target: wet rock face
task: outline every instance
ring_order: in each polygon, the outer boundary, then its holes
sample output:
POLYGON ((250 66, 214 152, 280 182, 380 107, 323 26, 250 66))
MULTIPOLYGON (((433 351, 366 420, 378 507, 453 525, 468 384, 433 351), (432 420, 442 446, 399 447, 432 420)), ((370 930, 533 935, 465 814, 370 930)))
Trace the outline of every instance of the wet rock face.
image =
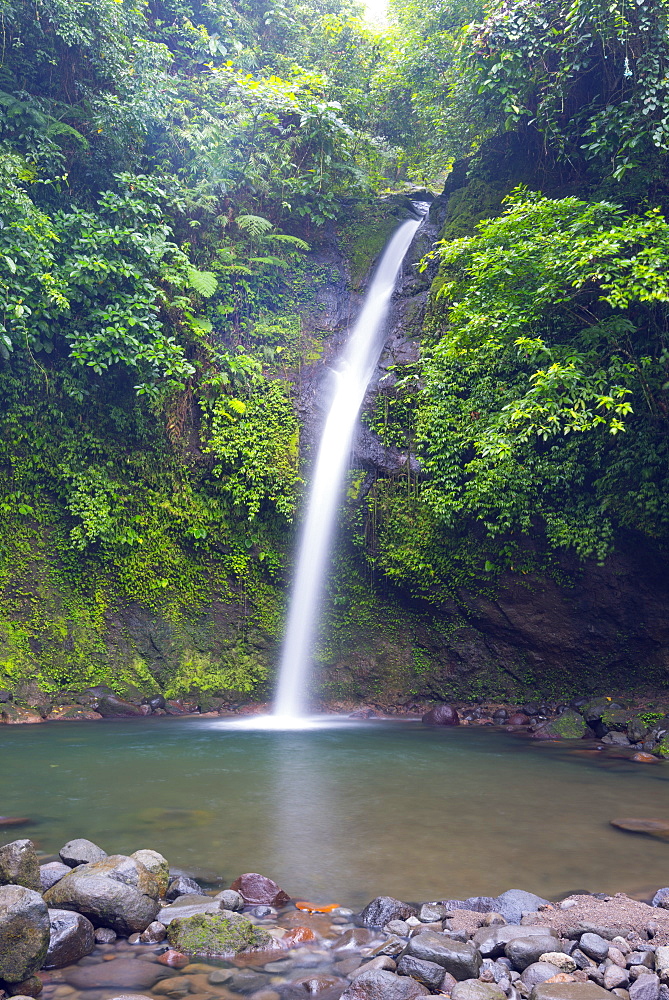
POLYGON ((50 937, 49 947, 44 964, 46 968, 59 968, 75 962, 93 951, 95 944, 95 933, 93 925, 86 917, 73 911, 58 909, 49 909, 50 937))
POLYGON ((142 864, 134 859, 119 855, 112 855, 99 861, 77 867, 46 892, 44 898, 49 907, 73 910, 83 914, 96 926, 108 927, 125 936, 137 931, 143 931, 155 918, 159 910, 159 893, 157 880, 142 864))
POLYGON ((5 885, 0 888, 0 978, 10 983, 19 983, 28 978, 41 967, 49 947, 50 927, 47 907, 39 893, 21 886, 5 885))
POLYGON ((15 841, 0 847, 0 885, 19 885, 37 892, 42 892, 39 862, 32 841, 26 839, 15 841))

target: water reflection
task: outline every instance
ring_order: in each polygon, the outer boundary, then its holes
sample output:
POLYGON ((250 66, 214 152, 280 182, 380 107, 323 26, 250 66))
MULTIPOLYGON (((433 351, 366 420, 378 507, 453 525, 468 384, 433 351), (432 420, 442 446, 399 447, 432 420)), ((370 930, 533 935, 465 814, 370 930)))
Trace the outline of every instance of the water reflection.
POLYGON ((654 888, 655 872, 666 866, 667 843, 613 830, 608 821, 620 815, 669 817, 666 764, 646 767, 514 740, 506 734, 468 730, 437 731, 399 723, 347 723, 301 731, 237 730, 216 720, 157 720, 4 728, 1 791, 4 814, 33 817, 34 824, 20 829, 48 853, 75 836, 88 837, 110 852, 129 852, 149 846, 165 854, 171 863, 227 884, 243 871, 259 871, 272 877, 294 896, 358 906, 380 893, 411 899, 496 893, 517 885, 552 897, 572 889, 641 891, 654 888))

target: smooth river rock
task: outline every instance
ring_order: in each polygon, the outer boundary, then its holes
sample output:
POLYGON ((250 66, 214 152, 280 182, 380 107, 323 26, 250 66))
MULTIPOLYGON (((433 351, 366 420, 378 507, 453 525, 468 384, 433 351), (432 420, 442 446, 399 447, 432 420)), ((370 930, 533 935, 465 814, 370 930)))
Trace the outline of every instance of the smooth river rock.
POLYGON ((517 971, 521 972, 530 965, 537 962, 544 953, 557 951, 560 946, 559 939, 549 936, 529 935, 527 936, 515 937, 505 945, 504 953, 517 971))
POLYGON ((359 975, 354 981, 341 995, 340 1000, 414 1000, 418 997, 429 996, 431 992, 425 986, 408 976, 400 976, 384 970, 372 969, 359 975))
POLYGON ((21 886, 6 885, 0 887, 0 978, 10 983, 20 983, 27 979, 42 966, 49 945, 50 927, 47 907, 39 893, 21 886))
POLYGON ((497 984, 482 982, 477 979, 470 979, 455 984, 451 991, 451 996, 452 1000, 505 1000, 505 993, 497 984))
POLYGON ((69 842, 60 850, 59 854, 62 862, 72 868, 85 864, 93 863, 102 860, 107 857, 106 852, 89 840, 82 838, 78 838, 69 842))
POLYGON ((214 898, 216 900, 220 902, 222 907, 227 910, 236 911, 242 910, 244 906, 244 899, 239 893, 231 889, 227 889, 218 893, 214 898))
POLYGON ((537 936, 544 939, 555 936, 550 927, 541 925, 502 925, 504 926, 483 927, 475 932, 472 939, 474 943, 480 950, 483 957, 497 958, 503 955, 507 944, 516 938, 526 938, 532 936, 537 936))
POLYGON ((59 881, 65 875, 71 871, 71 867, 61 862, 50 862, 40 866, 40 877, 41 887, 40 891, 45 892, 59 881))
POLYGON ((559 974, 562 970, 551 963, 543 961, 538 961, 531 964, 524 969, 520 977, 523 984, 531 989, 536 985, 550 979, 559 974))
POLYGON ((100 861, 82 865, 74 869, 45 893, 44 898, 49 907, 74 910, 89 918, 95 926, 109 927, 119 934, 127 936, 134 932, 143 931, 155 918, 160 908, 158 898, 158 885, 154 876, 138 861, 122 855, 112 855, 100 861))
POLYGON ((529 1000, 611 1000, 611 994, 593 982, 579 983, 580 982, 566 983, 562 982, 554 983, 544 982, 533 987, 529 1000))
POLYGON ((420 959, 438 964, 453 976, 456 980, 461 981, 478 977, 482 960, 480 951, 470 942, 458 942, 438 932, 426 931, 410 939, 406 949, 408 954, 420 959))
POLYGON ((398 963, 396 971, 400 975, 410 976, 427 987, 434 993, 438 992, 444 979, 445 969, 437 963, 416 958, 407 954, 402 957, 398 963))
POLYGON ((273 880, 258 873, 243 873, 229 887, 240 894, 246 903, 252 905, 263 904, 276 907, 282 907, 290 901, 290 896, 277 885, 273 880))
POLYGON ((444 726, 455 726, 459 725, 459 717, 455 708, 447 704, 436 706, 422 716, 422 722, 427 725, 444 726))
POLYGON ((37 892, 42 892, 39 862, 32 841, 22 838, 0 847, 0 885, 19 885, 37 892))
POLYGON ((83 957, 91 953, 95 946, 95 931, 92 923, 83 915, 70 910, 58 909, 49 909, 50 931, 50 938, 49 947, 44 964, 46 968, 59 968, 76 962, 83 957))

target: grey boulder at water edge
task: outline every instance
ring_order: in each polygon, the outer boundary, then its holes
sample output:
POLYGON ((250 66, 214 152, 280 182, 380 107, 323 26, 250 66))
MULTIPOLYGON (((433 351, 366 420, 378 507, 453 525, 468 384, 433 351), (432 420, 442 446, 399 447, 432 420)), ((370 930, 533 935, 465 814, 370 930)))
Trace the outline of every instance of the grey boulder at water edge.
POLYGON ((274 880, 258 873, 243 873, 229 886, 204 889, 196 879, 170 869, 166 858, 146 848, 130 855, 108 854, 89 840, 73 840, 60 850, 60 861, 40 862, 30 840, 17 840, 0 848, 0 995, 89 1000, 235 1000, 297 1000, 312 995, 324 1000, 409 1000, 425 996, 447 996, 459 1000, 604 1000, 613 994, 621 1000, 669 1000, 669 887, 659 887, 648 904, 622 895, 576 894, 554 904, 532 893, 515 889, 493 896, 409 902, 381 895, 357 914, 342 906, 295 902, 274 880))

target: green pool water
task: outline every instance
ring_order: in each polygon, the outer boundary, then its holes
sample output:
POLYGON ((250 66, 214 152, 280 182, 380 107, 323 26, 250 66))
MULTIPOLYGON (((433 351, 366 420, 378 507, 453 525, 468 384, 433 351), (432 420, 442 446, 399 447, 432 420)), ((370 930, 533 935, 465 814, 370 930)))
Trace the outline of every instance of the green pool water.
POLYGON ((488 729, 429 729, 413 723, 378 722, 291 732, 237 731, 218 719, 158 719, 0 727, 0 814, 31 817, 32 825, 0 831, 2 842, 29 835, 43 852, 52 853, 74 836, 88 837, 113 854, 149 847, 161 851, 172 864, 226 885, 244 871, 258 871, 273 877, 293 896, 358 907, 379 893, 415 900, 497 893, 514 886, 552 897, 577 889, 644 894, 666 883, 669 843, 623 833, 609 826, 609 819, 624 816, 669 818, 669 764, 642 766, 533 743, 488 729))

